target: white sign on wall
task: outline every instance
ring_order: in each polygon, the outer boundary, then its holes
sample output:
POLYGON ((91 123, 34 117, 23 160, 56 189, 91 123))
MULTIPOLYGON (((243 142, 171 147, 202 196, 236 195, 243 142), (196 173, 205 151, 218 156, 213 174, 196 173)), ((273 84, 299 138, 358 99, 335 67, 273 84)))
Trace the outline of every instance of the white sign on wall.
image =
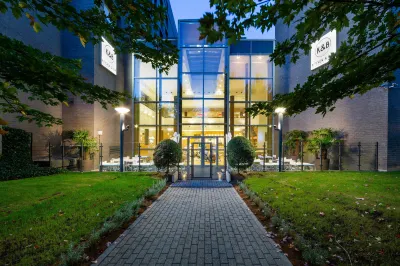
POLYGON ((317 41, 312 44, 311 53, 311 70, 313 70, 329 62, 329 57, 331 54, 336 52, 336 43, 337 41, 336 36, 337 38, 336 30, 333 30, 324 35, 321 39, 317 41))
POLYGON ((104 38, 102 38, 101 49, 101 65, 103 66, 115 75, 117 74, 117 56, 115 53, 113 46, 104 38))

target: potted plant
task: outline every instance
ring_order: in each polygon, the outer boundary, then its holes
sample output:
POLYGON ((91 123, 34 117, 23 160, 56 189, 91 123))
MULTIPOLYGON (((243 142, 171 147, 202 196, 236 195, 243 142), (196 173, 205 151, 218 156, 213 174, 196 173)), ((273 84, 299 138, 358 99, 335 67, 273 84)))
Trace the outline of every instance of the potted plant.
MULTIPOLYGON (((290 130, 292 131, 288 131, 285 135, 285 139, 284 143, 286 146, 288 155, 297 157, 301 157, 302 155, 300 151, 300 142, 303 141, 303 145, 307 143, 307 139, 308 135, 307 132, 300 130, 290 130)), ((304 154, 304 149, 303 152, 304 154)))
POLYGON ((173 173, 170 172, 173 167, 179 167, 179 163, 181 162, 182 158, 182 150, 179 144, 173 140, 167 139, 162 141, 157 145, 153 154, 153 159, 155 165, 159 171, 165 171, 165 176, 168 182, 172 182, 173 173))
MULTIPOLYGON (((339 131, 335 130, 331 128, 322 128, 311 131, 311 135, 308 139, 307 146, 307 150, 315 154, 317 160, 321 160, 322 156, 322 170, 328 170, 329 166, 328 149, 334 145, 338 140, 339 135, 339 131)), ((317 169, 321 170, 320 163, 316 162, 317 169)))
POLYGON ((246 138, 242 136, 238 136, 233 138, 228 142, 227 149, 227 159, 230 166, 236 169, 238 174, 240 174, 240 170, 244 170, 252 166, 255 156, 255 151, 250 141, 246 138))
POLYGON ((98 152, 98 144, 95 137, 90 136, 89 131, 87 130, 76 130, 73 132, 73 136, 72 138, 76 145, 82 145, 84 150, 83 157, 78 160, 78 169, 82 169, 84 171, 92 170, 94 166, 94 155, 97 150, 98 152))

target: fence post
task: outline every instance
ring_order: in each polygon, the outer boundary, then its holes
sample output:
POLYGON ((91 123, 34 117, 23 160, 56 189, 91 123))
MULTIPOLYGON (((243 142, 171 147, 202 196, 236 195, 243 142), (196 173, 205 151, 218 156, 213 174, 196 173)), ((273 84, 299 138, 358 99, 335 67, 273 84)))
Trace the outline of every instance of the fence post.
POLYGON ((62 169, 64 169, 64 154, 65 150, 64 143, 64 139, 61 143, 61 147, 62 151, 61 150, 62 165, 62 169))
POLYGON ((361 171, 361 142, 358 142, 358 171, 361 171))
POLYGON ((375 165, 376 163, 375 168, 377 172, 379 168, 379 144, 380 143, 376 142, 376 145, 375 150, 376 148, 375 157, 375 165))
POLYGON ((139 142, 138 147, 138 154, 139 160, 138 164, 139 162, 138 171, 141 172, 141 161, 140 163, 141 159, 141 146, 139 142))
POLYGON ((49 155, 49 165, 51 168, 52 163, 51 165, 52 153, 52 148, 51 150, 52 147, 50 141, 49 144, 49 151, 48 149, 49 155))
POLYGON ((342 169, 342 144, 340 140, 339 139, 338 145, 339 145, 338 149, 339 147, 339 171, 343 170, 342 169))
POLYGON ((320 155, 319 153, 320 157, 320 171, 323 171, 322 167, 323 163, 322 156, 322 142, 320 142, 320 155))
POLYGON ((103 146, 101 142, 100 145, 100 152, 99 156, 100 164, 100 172, 103 172, 103 164, 102 166, 103 157, 102 152, 103 154, 103 146))
POLYGON ((285 147, 282 141, 282 163, 281 161, 282 165, 281 168, 283 173, 285 170, 285 147))
POLYGON ((33 134, 31 131, 30 136, 30 146, 31 160, 33 163, 33 134))
POLYGON ((304 169, 304 143, 302 139, 300 142, 300 147, 301 163, 301 171, 305 170, 304 169))
POLYGON ((265 167, 266 153, 266 144, 264 141, 263 148, 263 172, 265 172, 265 167))
POLYGON ((80 166, 80 172, 83 172, 83 153, 84 155, 83 147, 83 143, 81 143, 80 147, 81 149, 80 158, 81 156, 80 161, 81 161, 80 166))

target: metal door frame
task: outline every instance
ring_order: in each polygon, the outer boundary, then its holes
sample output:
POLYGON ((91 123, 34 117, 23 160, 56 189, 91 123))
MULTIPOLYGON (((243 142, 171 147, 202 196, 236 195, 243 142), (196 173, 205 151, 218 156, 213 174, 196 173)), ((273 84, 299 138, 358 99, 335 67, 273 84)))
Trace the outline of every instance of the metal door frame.
MULTIPOLYGON (((204 140, 206 138, 211 138, 215 139, 216 143, 215 150, 216 148, 215 156, 216 154, 216 162, 215 166, 218 168, 219 143, 219 139, 224 137, 216 136, 186 136, 182 138, 187 138, 187 160, 186 158, 187 164, 187 171, 188 175, 190 172, 190 178, 197 178, 192 176, 195 174, 193 173, 194 167, 193 169, 194 163, 192 163, 192 152, 193 148, 190 148, 190 140, 193 139, 200 139, 201 141, 193 143, 194 144, 210 144, 210 154, 212 158, 213 150, 212 142, 206 142, 201 140, 204 140)), ((209 178, 213 179, 213 167, 212 160, 211 158, 210 166, 210 176, 209 178)), ((225 168, 226 166, 226 161, 225 163, 225 168)))

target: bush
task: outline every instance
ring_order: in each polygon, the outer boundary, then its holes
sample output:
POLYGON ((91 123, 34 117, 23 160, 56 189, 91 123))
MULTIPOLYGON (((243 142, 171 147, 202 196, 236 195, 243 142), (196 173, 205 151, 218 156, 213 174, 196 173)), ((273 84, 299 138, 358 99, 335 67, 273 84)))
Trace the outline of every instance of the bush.
POLYGON ((179 144, 172 140, 167 139, 162 141, 156 146, 154 154, 153 153, 154 159, 154 163, 158 170, 164 170, 167 176, 170 174, 170 169, 175 166, 178 166, 182 159, 182 152, 181 148, 179 144))
POLYGON ((50 175, 62 172, 62 170, 54 168, 43 168, 33 164, 31 156, 31 134, 23 130, 8 127, 4 127, 4 130, 8 132, 3 137, 2 143, 3 145, 2 152, 3 152, 0 158, 0 179, 1 181, 13 179, 20 179, 32 177, 50 175))
POLYGON ((230 166, 237 169, 237 171, 243 170, 249 168, 253 164, 255 156, 255 151, 249 140, 242 136, 238 136, 231 139, 227 146, 227 158, 230 166))

